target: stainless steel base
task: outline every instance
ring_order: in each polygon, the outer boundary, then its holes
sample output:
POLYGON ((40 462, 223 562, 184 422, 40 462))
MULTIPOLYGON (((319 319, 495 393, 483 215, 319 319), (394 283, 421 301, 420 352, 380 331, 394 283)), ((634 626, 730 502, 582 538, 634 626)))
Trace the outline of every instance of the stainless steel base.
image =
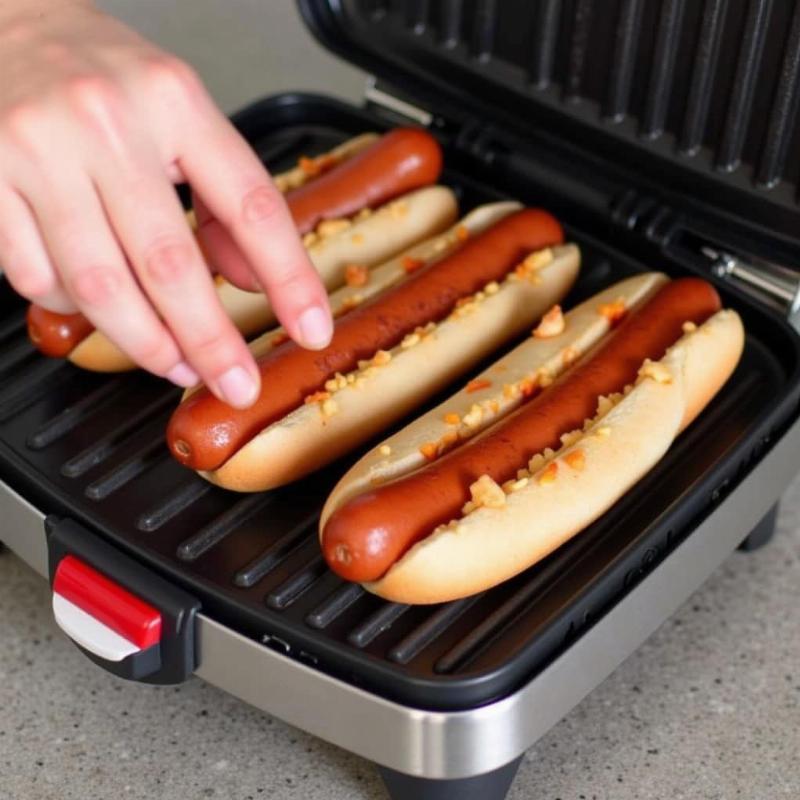
MULTIPOLYGON (((459 779, 489 773, 514 761, 643 643, 747 536, 774 504, 800 467, 800 422, 796 422, 725 500, 721 502, 685 541, 557 659, 514 694, 489 705, 463 712, 435 712, 399 705, 328 676, 229 629, 202 614, 199 618, 200 665, 196 675, 253 705, 315 735, 395 771, 424 778, 459 779)), ((0 482, 0 511, 3 521, 0 539, 43 576, 47 573, 43 513, 0 482)))

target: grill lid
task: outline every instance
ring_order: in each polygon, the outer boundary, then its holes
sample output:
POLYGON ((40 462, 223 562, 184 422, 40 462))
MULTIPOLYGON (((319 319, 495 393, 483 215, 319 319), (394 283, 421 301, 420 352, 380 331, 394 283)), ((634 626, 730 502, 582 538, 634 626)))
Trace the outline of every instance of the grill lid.
POLYGON ((489 120, 499 131, 524 139, 544 132, 636 176, 636 181, 717 208, 798 242, 800 226, 800 2, 794 0, 493 0, 299 0, 300 9, 312 31, 325 46, 410 95, 415 101, 450 120, 468 119, 483 129, 489 120))

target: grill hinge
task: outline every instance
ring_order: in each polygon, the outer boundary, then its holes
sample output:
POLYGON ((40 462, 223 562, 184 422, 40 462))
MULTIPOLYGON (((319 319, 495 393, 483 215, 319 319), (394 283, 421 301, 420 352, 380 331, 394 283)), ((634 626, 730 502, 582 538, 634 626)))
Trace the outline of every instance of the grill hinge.
POLYGON ((752 256, 745 256, 716 248, 712 246, 703 246, 700 251, 709 259, 713 273, 722 278, 731 280, 755 292, 764 294, 777 304, 795 327, 800 326, 800 274, 782 265, 752 256))
POLYGON ((753 254, 745 244, 724 243, 719 228, 713 231, 697 220, 688 221, 686 213, 680 213, 656 197, 629 188, 611 204, 611 218, 616 225, 643 237, 670 255, 705 269, 785 318, 800 332, 800 270, 777 258, 767 258, 753 254))

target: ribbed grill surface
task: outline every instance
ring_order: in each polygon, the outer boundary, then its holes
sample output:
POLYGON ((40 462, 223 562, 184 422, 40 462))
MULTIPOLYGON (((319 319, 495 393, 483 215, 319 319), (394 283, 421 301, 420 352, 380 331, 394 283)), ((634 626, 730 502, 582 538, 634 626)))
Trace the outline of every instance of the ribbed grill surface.
MULTIPOLYGON (((519 97, 557 109, 559 113, 672 159, 718 175, 739 174, 743 183, 792 208, 797 204, 800 167, 800 129, 797 116, 800 99, 800 2, 793 0, 470 0, 407 3, 403 0, 347 0, 342 4, 348 25, 366 24, 360 38, 381 43, 382 53, 401 52, 409 63, 439 62, 457 69, 448 78, 450 83, 469 81, 469 73, 519 97)), ((521 104, 520 114, 536 112, 521 104)))
MULTIPOLYGON (((289 648, 294 655, 379 692, 421 706, 457 707, 483 702, 509 691, 581 630, 606 603, 616 597, 674 545, 691 521, 704 511, 723 471, 736 474, 731 454, 762 423, 772 401, 783 393, 794 365, 781 334, 771 342, 750 337, 743 364, 726 391, 678 443, 659 467, 598 523, 541 564, 502 586, 469 599, 432 607, 413 607, 383 602, 357 586, 344 583, 327 570, 317 544, 317 519, 324 498, 346 465, 336 465, 284 489, 253 495, 237 495, 213 487, 172 461, 163 442, 164 427, 180 392, 141 373, 107 377, 81 372, 66 363, 40 358, 26 340, 21 302, 0 285, 0 475, 31 497, 44 511, 69 514, 198 595, 205 612, 247 634, 289 648)), ((344 134, 316 125, 300 125, 257 141, 257 148, 267 160, 322 150, 344 134)), ((640 268, 622 254, 578 237, 584 252, 583 276, 570 302, 601 289, 610 271, 618 279, 640 268)), ((492 196, 452 175, 466 206, 492 196)), ((418 3, 414 13, 439 8, 439 3, 418 3)), ((627 93, 624 64, 621 68, 619 97, 627 93)), ((480 9, 487 16, 504 4, 486 3, 480 9)), ((541 7, 542 19, 552 21, 553 5, 541 7)), ((533 66, 541 79, 550 67, 539 62, 533 66)), ((761 330, 769 332, 770 324, 759 317, 761 330)), ((635 2, 626 6, 635 17, 635 2)))

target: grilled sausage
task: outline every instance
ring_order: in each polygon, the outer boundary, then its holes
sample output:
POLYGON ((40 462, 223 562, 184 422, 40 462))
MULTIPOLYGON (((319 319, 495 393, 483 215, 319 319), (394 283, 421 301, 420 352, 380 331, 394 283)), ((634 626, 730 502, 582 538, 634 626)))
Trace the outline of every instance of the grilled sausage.
POLYGON ((413 274, 402 284, 360 306, 337 321, 332 342, 326 350, 314 352, 302 349, 293 342, 287 342, 265 354, 258 362, 262 377, 262 394, 250 409, 234 411, 205 389, 191 396, 179 406, 169 423, 167 437, 170 450, 178 461, 196 470, 215 470, 267 426, 303 404, 306 398, 323 388, 326 380, 356 367, 360 360, 371 359, 379 351, 391 348, 416 329, 438 321, 452 311, 459 299, 475 293, 488 283, 502 278, 531 252, 563 240, 563 232, 559 223, 546 211, 526 209, 508 216, 488 230, 466 241, 458 251, 413 274))
POLYGON ((484 433, 410 475, 353 497, 330 516, 322 533, 322 550, 331 568, 349 581, 377 581, 409 548, 443 524, 455 519, 470 498, 470 486, 485 474, 498 484, 514 478, 518 469, 547 448, 558 447, 561 435, 580 427, 595 414, 599 397, 619 392, 634 381, 644 359, 658 359, 681 335, 684 322, 700 324, 721 308, 717 290, 701 279, 685 278, 668 284, 640 309, 625 319, 600 348, 542 393, 484 433))
POLYGON ((323 219, 347 217, 364 208, 373 208, 414 189, 436 182, 442 170, 442 155, 440 146, 433 136, 423 130, 411 128, 400 128, 391 131, 367 148, 313 181, 287 194, 287 204, 300 234, 311 232, 323 219))
POLYGON ((44 354, 51 357, 65 357, 82 341, 95 329, 90 321, 80 313, 70 314, 61 314, 47 310, 35 304, 31 304, 26 314, 28 333, 31 342, 44 354))

